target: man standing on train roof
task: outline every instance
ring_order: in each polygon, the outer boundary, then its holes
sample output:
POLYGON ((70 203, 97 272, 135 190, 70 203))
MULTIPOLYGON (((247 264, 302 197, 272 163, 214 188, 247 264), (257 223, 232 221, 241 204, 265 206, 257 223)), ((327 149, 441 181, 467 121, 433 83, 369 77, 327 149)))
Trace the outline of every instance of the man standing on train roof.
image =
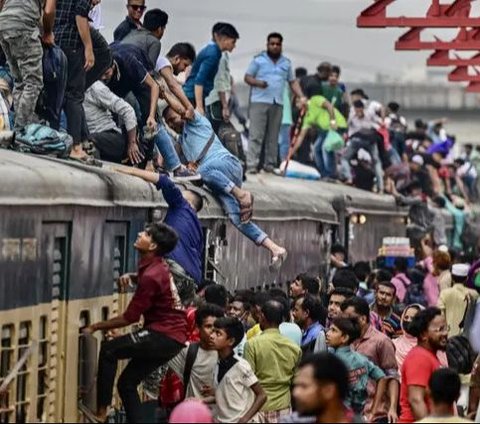
MULTIPOLYGON (((202 263, 204 240, 202 227, 197 215, 203 207, 203 200, 200 195, 190 190, 181 191, 165 174, 159 174, 131 167, 118 167, 116 171, 129 175, 135 176, 156 185, 157 189, 162 191, 163 197, 168 205, 168 209, 164 223, 172 227, 179 235, 179 240, 174 250, 165 256, 175 280, 182 303, 189 303, 194 298, 196 287, 202 280, 202 263)), ((136 274, 126 274, 120 278, 120 287, 125 288, 136 280, 136 274)))
MULTIPOLYGON (((270 272, 278 271, 287 257, 287 250, 273 242, 264 231, 251 221, 253 214, 253 205, 254 199, 251 193, 241 188, 242 184, 243 171, 240 161, 227 150, 214 132, 208 119, 196 111, 193 120, 187 120, 170 106, 164 110, 163 116, 168 126, 176 132, 181 135, 179 143, 185 157, 190 162, 190 166, 198 170, 205 184, 219 200, 233 225, 258 246, 265 248, 271 252, 270 272)), ((171 96, 165 91, 165 98, 169 104, 173 104, 171 96)))
MULTIPOLYGON (((92 324, 84 329, 84 334, 90 335, 99 330, 105 332, 138 323, 143 315, 144 323, 142 329, 102 342, 98 364, 97 387, 97 409, 94 420, 101 422, 106 422, 108 408, 112 403, 113 389, 119 360, 131 359, 118 380, 117 386, 129 423, 144 422, 140 399, 136 388, 148 375, 173 358, 182 350, 187 339, 187 325, 186 314, 182 307, 174 285, 171 281, 167 263, 163 258, 177 246, 178 235, 170 226, 163 224, 149 224, 145 231, 140 232, 134 246, 140 254, 138 273, 138 285, 135 293, 125 312, 121 315, 108 320, 92 324)), ((82 409, 87 409, 82 404, 82 409)))

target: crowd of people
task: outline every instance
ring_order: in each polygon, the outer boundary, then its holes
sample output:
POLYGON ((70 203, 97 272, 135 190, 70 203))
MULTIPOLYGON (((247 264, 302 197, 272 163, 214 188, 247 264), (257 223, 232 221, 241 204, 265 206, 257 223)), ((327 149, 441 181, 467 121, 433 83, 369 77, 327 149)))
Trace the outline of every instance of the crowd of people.
POLYGON ((455 140, 445 132, 443 121, 428 123, 418 120, 411 132, 397 102, 384 107, 359 88, 349 93, 340 79, 340 67, 322 62, 314 76, 300 68, 294 73, 291 61, 282 54, 283 38, 278 32, 268 34, 266 51, 254 57, 245 73, 245 83, 251 87, 247 155, 242 159, 241 148, 232 149, 218 134, 236 131, 231 122, 232 115, 246 128, 248 121, 239 108, 228 59, 241 35, 231 23, 219 22, 212 27, 211 41, 198 54, 189 42, 176 43, 163 55, 161 41, 168 24, 168 13, 159 9, 147 10, 145 0, 127 0, 127 18, 114 30, 114 42, 109 45, 99 30, 100 0, 0 0, 0 146, 15 149, 17 140, 48 133, 51 140, 63 130, 71 137, 70 159, 92 166, 102 166, 98 159, 130 165, 116 170, 154 183, 169 205, 164 223, 150 223, 134 242, 140 258, 137 272, 120 277, 119 288, 137 287, 125 312, 109 320, 95 323, 83 329, 86 336, 101 330, 105 335, 98 363, 96 412, 80 407, 93 421, 105 422, 109 416, 119 360, 130 359, 116 384, 128 422, 144 422, 138 386, 156 375, 161 377, 157 383, 163 419, 214 422, 462 422, 476 414, 480 397, 480 368, 474 352, 479 352, 480 314, 476 307, 480 285, 480 261, 475 261, 462 238, 466 203, 475 201, 480 152, 467 145, 462 157, 453 157, 455 140), (261 172, 277 174, 279 164, 293 158, 309 163, 311 151, 321 176, 368 190, 392 193, 400 204, 410 206, 411 237, 418 242, 414 267, 404 258, 396 258, 393 268, 372 269, 368 262, 349 263, 342 245, 333 245, 329 275, 300 274, 293 281, 261 291, 244 290, 230 293, 224 286, 202 279, 203 232, 197 215, 203 205, 202 197, 193 189, 181 191, 175 181, 200 181, 218 197, 233 224, 248 238, 271 253, 271 271, 279 270, 288 253, 252 221, 254 196, 242 188, 244 177, 261 172), (455 235, 448 241, 441 210, 446 207, 455 218, 455 235), (141 328, 123 335, 116 330, 142 322, 141 328))

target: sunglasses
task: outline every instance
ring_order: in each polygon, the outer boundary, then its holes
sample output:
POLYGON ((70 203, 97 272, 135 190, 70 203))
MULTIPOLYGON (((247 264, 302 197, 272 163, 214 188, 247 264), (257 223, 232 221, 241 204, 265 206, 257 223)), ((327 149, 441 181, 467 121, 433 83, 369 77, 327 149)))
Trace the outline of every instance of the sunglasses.
POLYGON ((144 11, 148 8, 146 6, 134 5, 129 5, 127 6, 131 8, 135 11, 144 11))

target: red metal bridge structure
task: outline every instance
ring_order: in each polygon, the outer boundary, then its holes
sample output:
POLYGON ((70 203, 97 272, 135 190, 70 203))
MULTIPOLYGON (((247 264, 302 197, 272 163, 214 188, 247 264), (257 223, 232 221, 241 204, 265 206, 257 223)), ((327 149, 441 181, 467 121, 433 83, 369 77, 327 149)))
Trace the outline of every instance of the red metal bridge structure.
POLYGON ((475 17, 471 16, 473 0, 453 0, 446 4, 436 0, 432 0, 424 16, 410 17, 402 16, 394 17, 387 15, 387 10, 390 5, 399 0, 376 0, 357 17, 357 27, 362 28, 404 28, 408 30, 395 42, 395 50, 402 51, 433 51, 427 61, 427 66, 446 67, 454 67, 448 76, 448 80, 454 82, 467 82, 466 92, 480 93, 480 63, 480 16, 475 17), (458 29, 456 36, 450 40, 444 40, 435 36, 433 40, 427 41, 422 39, 425 30, 434 28, 439 29, 447 28, 452 29, 458 29), (461 57, 458 52, 468 52, 472 52, 468 58, 461 57))

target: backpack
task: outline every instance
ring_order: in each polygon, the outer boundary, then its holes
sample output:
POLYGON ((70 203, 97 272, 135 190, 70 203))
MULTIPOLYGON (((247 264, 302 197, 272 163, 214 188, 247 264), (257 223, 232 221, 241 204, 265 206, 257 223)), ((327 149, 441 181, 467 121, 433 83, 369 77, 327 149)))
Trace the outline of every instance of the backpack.
POLYGON ((410 270, 409 277, 411 282, 408 286, 405 281, 401 278, 400 279, 406 290, 406 292, 403 304, 406 306, 413 304, 418 304, 422 306, 426 307, 428 303, 425 296, 424 289, 424 282, 425 274, 421 271, 417 269, 410 270))
POLYGON ((241 163, 244 170, 246 169, 246 156, 243 147, 242 139, 241 135, 235 128, 231 123, 222 123, 218 131, 218 137, 226 149, 233 155, 239 159, 241 163))
POLYGON ((69 156, 73 143, 72 137, 66 133, 57 131, 49 127, 38 124, 29 124, 16 134, 16 138, 13 144, 13 149, 22 152, 49 155, 64 158, 69 156))
POLYGON ((448 339, 446 351, 449 367, 453 369, 460 374, 470 374, 473 368, 477 356, 470 343, 468 336, 472 322, 473 323, 476 307, 476 303, 471 301, 468 296, 466 299, 467 304, 462 322, 460 324, 460 328, 463 330, 461 334, 448 339))

